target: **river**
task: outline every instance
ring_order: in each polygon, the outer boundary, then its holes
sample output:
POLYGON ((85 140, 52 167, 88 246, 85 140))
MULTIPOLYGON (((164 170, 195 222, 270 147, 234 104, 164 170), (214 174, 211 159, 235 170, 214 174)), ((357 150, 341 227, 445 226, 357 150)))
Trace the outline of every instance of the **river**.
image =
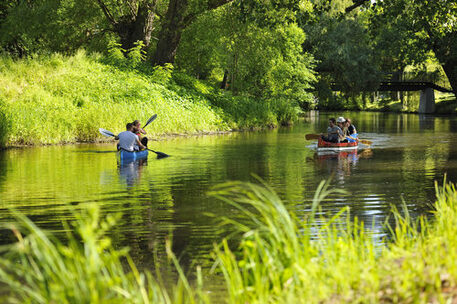
MULTIPOLYGON (((62 232, 62 220, 72 219, 70 209, 85 203, 99 205, 104 213, 122 212, 122 217, 111 233, 116 247, 129 246, 135 262, 142 268, 153 269, 153 252, 164 253, 164 240, 172 235, 174 251, 184 264, 198 263, 211 267, 210 251, 227 231, 220 231, 220 218, 237 212, 223 202, 208 197, 206 193, 215 185, 230 180, 236 180, 256 182, 255 174, 271 185, 286 202, 288 207, 301 215, 307 212, 315 190, 321 181, 331 178, 331 186, 347 190, 347 195, 333 195, 322 203, 322 213, 330 215, 349 205, 351 214, 364 220, 372 233, 380 238, 385 234, 384 223, 392 205, 400 208, 403 199, 413 217, 428 212, 435 195, 434 182, 442 183, 445 173, 452 182, 457 176, 457 118, 444 117, 362 112, 348 112, 343 114, 352 118, 361 138, 374 141, 370 149, 360 148, 358 152, 332 155, 317 155, 314 142, 305 140, 305 134, 325 131, 329 117, 342 115, 334 113, 312 113, 292 126, 267 131, 237 132, 219 135, 179 137, 149 143, 151 148, 172 155, 159 161, 151 154, 146 164, 118 167, 113 144, 85 144, 11 149, 0 153, 0 206, 3 210, 0 221, 10 220, 8 209, 12 207, 23 212, 40 226, 57 233, 62 232)), ((4 231, 0 235, 0 244, 11 242, 12 235, 4 231)))

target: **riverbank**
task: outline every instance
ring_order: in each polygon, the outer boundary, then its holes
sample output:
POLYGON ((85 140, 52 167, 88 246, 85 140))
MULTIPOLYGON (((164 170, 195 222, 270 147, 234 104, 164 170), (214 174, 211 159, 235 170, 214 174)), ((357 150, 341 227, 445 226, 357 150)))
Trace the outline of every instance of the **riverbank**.
MULTIPOLYGON (((303 218, 298 218, 292 211, 288 211, 282 201, 271 189, 253 184, 233 182, 216 187, 211 195, 245 214, 244 218, 238 215, 236 220, 228 215, 222 224, 243 236, 237 246, 229 245, 226 239, 215 246, 212 255, 216 263, 211 275, 223 276, 226 302, 231 303, 436 303, 452 301, 457 297, 457 272, 454 265, 457 254, 457 192, 454 185, 436 186, 437 201, 433 204, 434 219, 423 217, 413 222, 406 210, 393 209, 391 226, 385 226, 386 235, 381 242, 373 240, 364 223, 350 217, 348 208, 343 208, 337 216, 325 219, 317 216, 319 203, 334 192, 324 182, 319 186, 310 212, 303 218)), ((167 249, 169 263, 176 269, 177 279, 171 290, 158 273, 140 273, 126 251, 114 249, 105 234, 120 217, 111 215, 103 219, 98 206, 90 204, 77 211, 73 231, 67 244, 63 244, 56 238, 49 236, 23 216, 16 214, 17 224, 11 226, 18 240, 17 244, 9 248, 1 258, 0 280, 9 286, 10 295, 17 301, 112 303, 210 303, 222 295, 212 295, 205 287, 205 273, 197 266, 192 282, 181 268, 178 260, 171 251, 171 242, 162 245, 167 249), (122 259, 128 262, 128 270, 123 266, 122 259), (23 231, 27 237, 20 236, 19 231, 23 231)))
POLYGON ((99 55, 88 55, 82 51, 68 58, 58 54, 33 58, 14 60, 8 57, 0 57, 0 85, 5 89, 0 91, 0 146, 51 144, 83 142, 92 142, 103 139, 97 129, 101 127, 116 133, 123 131, 126 122, 138 119, 144 123, 155 112, 159 118, 146 130, 153 137, 171 134, 186 134, 228 131, 234 129, 244 129, 272 127, 287 123, 295 119, 298 113, 297 107, 278 101, 255 100, 245 96, 234 96, 229 92, 221 91, 210 84, 200 81, 178 72, 173 72, 172 66, 155 68, 144 66, 130 66, 128 62, 121 65, 99 55))

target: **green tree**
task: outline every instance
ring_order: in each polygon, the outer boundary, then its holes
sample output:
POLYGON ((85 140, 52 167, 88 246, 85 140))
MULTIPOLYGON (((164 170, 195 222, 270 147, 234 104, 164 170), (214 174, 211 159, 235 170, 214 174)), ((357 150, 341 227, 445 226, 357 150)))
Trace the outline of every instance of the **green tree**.
POLYGON ((10 1, 0 19, 0 40, 2 47, 10 51, 16 52, 22 55, 27 53, 48 51, 71 52, 83 46, 100 46, 100 37, 104 33, 102 25, 99 24, 100 15, 97 6, 90 0, 39 0, 35 1, 10 1))
POLYGON ((457 89, 457 3, 451 0, 433 1, 393 0, 379 1, 373 8, 372 27, 377 27, 382 24, 389 24, 397 34, 394 38, 407 37, 403 44, 397 45, 397 55, 399 58, 406 48, 417 61, 417 56, 423 53, 419 50, 429 51, 433 51, 443 68, 454 91, 457 89), (415 48, 407 48, 411 44, 415 44, 415 48), (403 22, 397 22, 399 18, 403 22))
MULTIPOLYGON (((315 78, 313 71, 313 57, 303 52, 302 45, 306 39, 303 30, 299 28, 294 20, 294 5, 289 11, 286 5, 280 6, 276 11, 272 9, 263 12, 254 0, 248 8, 248 2, 230 4, 201 16, 184 34, 182 44, 179 49, 177 60, 179 67, 201 77, 205 77, 213 73, 225 74, 229 89, 235 94, 245 93, 258 98, 283 98, 298 102, 305 108, 311 99, 311 83, 315 78), (268 23, 265 19, 262 14, 268 14, 268 23), (210 27, 212 31, 206 31, 210 27)), ((225 81, 222 86, 226 88, 225 81)))
POLYGON ((215 9, 223 5, 233 1, 234 0, 169 0, 169 1, 166 13, 161 24, 161 28, 159 32, 157 45, 153 59, 153 63, 156 65, 163 65, 166 63, 174 63, 176 54, 181 38, 183 31, 199 16, 204 13, 215 9))
POLYGON ((158 0, 127 0, 123 1, 105 0, 96 0, 97 3, 104 15, 110 31, 114 32, 120 40, 122 48, 126 50, 134 48, 137 41, 141 41, 145 48, 149 47, 154 29, 154 22, 157 14, 156 10, 158 0))
POLYGON ((313 54, 317 61, 316 69, 319 73, 319 83, 316 87, 320 101, 324 103, 334 99, 332 91, 332 83, 348 98, 358 96, 361 92, 374 89, 378 86, 380 77, 379 66, 375 56, 374 48, 367 31, 366 10, 356 9, 366 2, 361 1, 355 2, 348 0, 330 1, 322 0, 314 2, 314 14, 311 18, 307 16, 299 18, 300 23, 308 37, 303 46, 305 50, 313 54))

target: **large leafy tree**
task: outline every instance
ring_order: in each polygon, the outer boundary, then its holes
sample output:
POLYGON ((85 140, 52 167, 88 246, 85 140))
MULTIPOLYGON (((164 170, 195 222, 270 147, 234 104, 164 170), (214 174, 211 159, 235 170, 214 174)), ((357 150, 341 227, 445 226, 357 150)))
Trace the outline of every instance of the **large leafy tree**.
MULTIPOLYGON (((432 51, 441 64, 445 72, 454 91, 457 91, 457 2, 451 0, 429 1, 401 0, 386 0, 378 1, 373 7, 372 27, 376 28, 385 25, 391 26, 397 34, 392 36, 392 40, 399 41, 399 37, 407 37, 402 43, 397 43, 397 56, 399 57, 406 53, 410 60, 415 59, 422 53, 420 49, 427 51, 432 51), (414 44, 414 49, 407 45, 414 44), (401 22, 397 21, 401 18, 401 22)), ((391 47, 396 46, 391 43, 391 47)))
POLYGON ((337 83, 339 91, 343 92, 346 97, 354 97, 364 91, 375 89, 380 81, 379 65, 375 55, 373 44, 368 34, 366 23, 366 8, 360 5, 368 4, 364 1, 340 0, 315 0, 313 4, 313 15, 298 18, 308 38, 303 45, 303 49, 313 54, 317 61, 316 69, 319 73, 319 82, 316 87, 319 98, 324 104, 334 97, 331 91, 331 83, 337 83))
POLYGON ((20 54, 24 54, 36 52, 56 51, 63 52, 71 52, 82 46, 89 47, 94 46, 95 48, 100 47, 102 40, 100 37, 105 37, 104 24, 100 23, 101 16, 97 6, 92 0, 37 0, 35 1, 10 1, 3 13, 0 19, 0 38, 1 46, 11 52, 16 52, 20 54))
POLYGON ((122 48, 126 50, 134 47, 137 41, 142 41, 144 46, 147 48, 150 44, 156 15, 157 4, 157 0, 126 0, 122 1, 106 0, 96 0, 97 3, 104 15, 111 31, 117 34, 117 35, 120 40, 122 48))
POLYGON ((158 35, 158 41, 153 61, 157 65, 162 65, 166 63, 173 63, 175 59, 177 49, 179 45, 183 31, 191 24, 195 21, 197 17, 208 11, 213 10, 223 5, 233 1, 234 0, 169 0, 167 10, 162 22, 160 31, 158 35))
POLYGON ((306 38, 302 29, 298 27, 295 18, 297 10, 305 10, 309 8, 305 2, 284 1, 270 2, 271 7, 262 6, 259 1, 244 1, 230 4, 202 16, 184 32, 182 43, 178 51, 177 62, 179 67, 199 77, 206 77, 211 74, 225 75, 222 87, 230 90, 235 94, 243 93, 262 98, 286 98, 290 100, 299 102, 305 108, 312 96, 309 92, 311 83, 315 78, 313 71, 313 57, 303 51, 302 46, 306 38))
POLYGON ((0 37, 3 45, 10 44, 20 44, 25 52, 47 49, 54 51, 71 51, 85 45, 90 41, 101 41, 97 37, 111 33, 120 41, 122 48, 126 50, 134 47, 137 41, 142 41, 145 48, 150 47, 155 29, 157 36, 157 45, 152 45, 155 52, 153 59, 154 64, 173 63, 182 33, 196 18, 205 12, 214 9, 233 0, 126 0, 122 1, 112 0, 37 0, 35 1, 10 1, 1 4, 0 22, 2 29, 0 37))

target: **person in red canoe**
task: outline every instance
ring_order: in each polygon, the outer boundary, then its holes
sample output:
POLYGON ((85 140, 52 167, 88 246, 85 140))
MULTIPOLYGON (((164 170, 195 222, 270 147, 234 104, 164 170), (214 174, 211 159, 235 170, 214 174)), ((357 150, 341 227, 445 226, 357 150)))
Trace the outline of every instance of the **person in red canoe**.
POLYGON ((141 137, 141 142, 146 148, 148 143, 148 139, 146 136, 142 136, 147 134, 145 130, 141 128, 141 124, 139 120, 136 120, 132 123, 134 127, 134 132, 140 139, 141 137))
POLYGON ((357 131, 355 127, 352 123, 350 118, 346 118, 345 127, 343 131, 345 134, 346 138, 348 141, 349 142, 353 142, 357 141, 357 137, 358 137, 357 131))
MULTIPOLYGON (((321 135, 321 138, 325 141, 334 143, 338 143, 341 141, 340 140, 344 139, 344 135, 342 129, 338 126, 336 124, 335 118, 330 118, 329 121, 329 126, 327 129, 327 136, 321 135)), ((338 123, 342 123, 342 121, 338 121, 338 123)), ((340 120, 340 119, 341 118, 337 119, 340 120)))

